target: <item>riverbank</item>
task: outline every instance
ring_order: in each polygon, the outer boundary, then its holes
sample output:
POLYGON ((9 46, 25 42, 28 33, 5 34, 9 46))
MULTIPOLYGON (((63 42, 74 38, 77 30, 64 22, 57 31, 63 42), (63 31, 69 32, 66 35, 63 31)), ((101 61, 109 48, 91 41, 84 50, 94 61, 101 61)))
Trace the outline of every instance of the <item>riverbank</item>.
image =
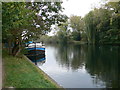
POLYGON ((90 43, 86 41, 80 40, 82 41, 70 40, 69 40, 65 42, 61 42, 58 40, 44 40, 46 41, 42 40, 36 40, 39 42, 44 41, 44 43, 49 44, 64 44, 62 43, 67 44, 75 44, 80 45, 84 44, 95 45, 111 45, 116 46, 120 45, 120 42, 109 42, 111 41, 107 42, 94 43, 90 43))
POLYGON ((87 42, 82 41, 78 41, 73 40, 69 41, 68 42, 68 43, 73 44, 81 45, 82 44, 87 44, 87 42))
MULTIPOLYGON (((120 42, 115 43, 111 42, 107 42, 103 43, 93 44, 92 43, 89 45, 112 45, 116 46, 120 45, 120 42)), ((84 41, 80 41, 70 40, 72 41, 68 41, 68 43, 73 44, 81 45, 82 44, 89 44, 89 43, 84 41)))
POLYGON ((26 59, 22 56, 18 57, 14 57, 9 55, 5 52, 3 52, 3 56, 4 70, 5 70, 4 73, 4 79, 3 88, 6 87, 22 88, 59 88, 58 86, 45 75, 44 75, 42 71, 26 59))

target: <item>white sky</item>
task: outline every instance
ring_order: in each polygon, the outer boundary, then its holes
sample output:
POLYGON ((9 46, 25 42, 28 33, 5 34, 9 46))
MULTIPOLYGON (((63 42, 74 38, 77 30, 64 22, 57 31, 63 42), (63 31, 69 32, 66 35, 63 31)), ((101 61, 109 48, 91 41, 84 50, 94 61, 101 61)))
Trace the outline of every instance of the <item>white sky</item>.
POLYGON ((67 15, 68 16, 73 15, 71 14, 75 15, 82 16, 82 17, 86 14, 95 6, 99 6, 100 5, 99 1, 100 2, 104 0, 63 0, 63 4, 62 5, 65 9, 63 13, 67 15))

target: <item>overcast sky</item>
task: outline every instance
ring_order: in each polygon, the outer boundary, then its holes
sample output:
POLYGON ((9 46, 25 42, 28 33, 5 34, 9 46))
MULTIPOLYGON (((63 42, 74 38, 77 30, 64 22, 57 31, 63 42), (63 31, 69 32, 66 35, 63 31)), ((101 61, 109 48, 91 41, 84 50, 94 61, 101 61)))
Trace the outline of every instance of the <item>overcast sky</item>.
POLYGON ((82 16, 82 17, 86 14, 95 6, 99 6, 100 5, 99 1, 100 2, 104 0, 63 0, 63 4, 62 5, 65 9, 63 13, 67 15, 68 16, 72 15, 72 14, 80 16, 82 16))

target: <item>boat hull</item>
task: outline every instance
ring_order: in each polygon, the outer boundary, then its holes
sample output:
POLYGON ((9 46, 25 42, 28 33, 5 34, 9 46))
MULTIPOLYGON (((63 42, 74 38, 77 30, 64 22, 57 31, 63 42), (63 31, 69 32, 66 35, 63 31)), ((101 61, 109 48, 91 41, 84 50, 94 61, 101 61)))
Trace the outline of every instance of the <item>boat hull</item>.
POLYGON ((40 43, 31 43, 26 46, 28 47, 24 47, 27 49, 28 53, 25 55, 30 56, 32 56, 45 55, 45 46, 40 43))
POLYGON ((41 51, 45 51, 45 48, 27 48, 27 50, 34 50, 41 51))
POLYGON ((27 57, 33 62, 40 62, 45 60, 45 58, 46 60, 45 55, 41 55, 33 56, 28 55, 27 57))

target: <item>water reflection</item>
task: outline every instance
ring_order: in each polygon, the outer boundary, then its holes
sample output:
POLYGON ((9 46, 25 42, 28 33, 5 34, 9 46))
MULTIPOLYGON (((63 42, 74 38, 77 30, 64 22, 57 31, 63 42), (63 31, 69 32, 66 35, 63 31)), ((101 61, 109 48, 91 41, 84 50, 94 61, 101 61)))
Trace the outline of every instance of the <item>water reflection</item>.
POLYGON ((28 54, 27 57, 34 63, 36 64, 34 65, 41 65, 45 63, 46 57, 45 59, 45 54, 41 54, 32 56, 33 55, 28 54))
POLYGON ((84 61, 85 55, 85 51, 84 53, 83 47, 79 46, 81 45, 72 46, 74 45, 67 46, 69 45, 58 45, 58 52, 57 50, 55 57, 56 55, 56 59, 59 64, 63 66, 61 67, 66 67, 68 69, 72 68, 73 71, 79 69, 81 67, 82 68, 85 62, 84 61))
POLYGON ((120 87, 120 71, 119 67, 120 63, 119 64, 120 56, 120 47, 118 46, 96 46, 88 45, 90 46, 84 45, 58 45, 56 46, 57 50, 55 56, 56 56, 56 60, 60 66, 67 68, 69 70, 76 71, 85 67, 86 71, 91 75, 91 78, 93 78, 93 84, 94 84, 111 88, 116 88, 120 87))
POLYGON ((99 80, 103 80, 101 81, 105 82, 105 86, 108 87, 116 88, 120 87, 120 71, 119 66, 120 62, 119 64, 120 56, 120 51, 119 53, 120 47, 118 46, 88 46, 87 51, 86 58, 86 62, 85 66, 87 71, 89 72, 92 77, 94 77, 94 83, 97 83, 95 84, 99 83, 99 80))

